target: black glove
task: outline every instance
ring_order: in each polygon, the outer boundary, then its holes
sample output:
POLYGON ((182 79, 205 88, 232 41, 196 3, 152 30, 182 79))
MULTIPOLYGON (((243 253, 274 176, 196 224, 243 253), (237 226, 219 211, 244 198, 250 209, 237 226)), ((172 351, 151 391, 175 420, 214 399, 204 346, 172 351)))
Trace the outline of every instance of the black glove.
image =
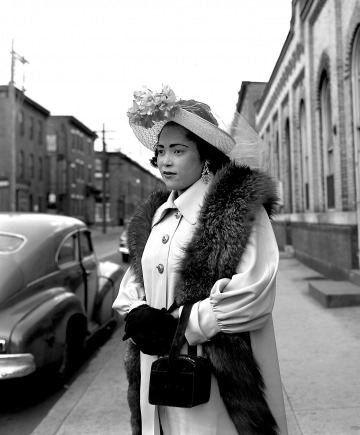
POLYGON ((125 317, 125 333, 123 340, 131 338, 143 353, 151 355, 163 355, 169 352, 176 330, 178 322, 172 315, 167 312, 165 308, 160 309, 156 309, 144 304, 143 304, 130 311, 125 317))

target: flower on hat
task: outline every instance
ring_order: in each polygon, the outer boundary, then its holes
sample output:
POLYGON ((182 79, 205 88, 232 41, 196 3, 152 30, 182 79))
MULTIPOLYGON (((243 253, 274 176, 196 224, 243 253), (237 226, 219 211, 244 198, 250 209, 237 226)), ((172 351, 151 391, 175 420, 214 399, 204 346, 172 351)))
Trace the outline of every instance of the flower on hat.
POLYGON ((134 94, 133 106, 127 111, 130 123, 141 126, 147 129, 152 127, 155 122, 166 120, 170 118, 180 111, 181 106, 173 90, 167 85, 163 85, 161 93, 155 93, 146 87, 139 91, 135 91, 134 94))

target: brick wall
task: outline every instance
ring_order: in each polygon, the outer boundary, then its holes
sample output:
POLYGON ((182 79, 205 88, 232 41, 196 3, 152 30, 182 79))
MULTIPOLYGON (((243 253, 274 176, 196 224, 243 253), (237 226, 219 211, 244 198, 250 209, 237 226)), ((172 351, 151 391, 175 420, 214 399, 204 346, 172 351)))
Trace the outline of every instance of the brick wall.
POLYGON ((271 170, 276 169, 276 140, 274 119, 278 120, 280 167, 279 174, 272 173, 283 184, 284 204, 282 208, 283 218, 273 224, 280 248, 285 246, 289 238, 287 229, 290 225, 291 239, 296 255, 320 270, 334 276, 345 276, 348 270, 357 267, 357 225, 353 223, 353 217, 356 213, 355 138, 359 135, 359 148, 360 144, 360 101, 358 119, 354 119, 352 52, 355 34, 360 28, 360 0, 341 1, 337 0, 316 0, 307 2, 305 8, 303 2, 294 2, 293 15, 289 32, 270 80, 264 92, 256 116, 256 126, 261 136, 270 144, 271 170), (323 124, 324 105, 321 101, 321 86, 325 76, 329 79, 331 114, 329 128, 333 149, 334 206, 328 206, 327 177, 331 170, 328 166, 329 158, 327 144, 324 143, 323 124), (303 144, 308 147, 309 162, 309 207, 306 208, 304 176, 305 160, 303 144), (300 105, 302 101, 305 108, 306 131, 304 140, 300 140, 300 105), (309 215, 328 214, 331 225, 325 225, 318 222, 309 223, 307 217, 309 215))

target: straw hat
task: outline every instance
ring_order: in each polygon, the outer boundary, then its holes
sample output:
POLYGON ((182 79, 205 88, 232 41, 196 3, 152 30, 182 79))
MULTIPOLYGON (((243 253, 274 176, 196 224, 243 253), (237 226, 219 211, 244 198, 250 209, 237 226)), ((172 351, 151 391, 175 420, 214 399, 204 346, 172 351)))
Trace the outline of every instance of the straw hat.
POLYGON ((218 126, 218 122, 212 113, 210 107, 203 103, 198 102, 194 100, 177 100, 173 91, 167 86, 163 86, 162 92, 155 94, 150 90, 145 88, 139 92, 135 92, 133 105, 127 113, 129 117, 129 121, 135 135, 142 144, 151 150, 154 150, 158 140, 158 136, 165 124, 170 121, 173 121, 189 130, 227 155, 233 149, 235 142, 231 135, 218 126))
POLYGON ((179 100, 169 86, 163 85, 162 92, 155 93, 145 87, 140 91, 134 92, 133 106, 127 112, 130 125, 136 137, 144 146, 153 151, 158 141, 159 134, 166 123, 173 121, 186 128, 222 152, 238 165, 246 165, 253 169, 266 171, 270 161, 268 148, 259 136, 239 113, 235 113, 230 129, 231 134, 219 127, 218 122, 208 105, 194 100, 179 100))

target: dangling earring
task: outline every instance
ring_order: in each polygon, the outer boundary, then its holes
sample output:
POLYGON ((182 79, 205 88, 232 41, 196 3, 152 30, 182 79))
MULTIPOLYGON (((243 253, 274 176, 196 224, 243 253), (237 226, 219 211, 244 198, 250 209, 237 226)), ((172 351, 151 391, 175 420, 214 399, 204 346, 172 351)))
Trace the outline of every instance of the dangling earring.
POLYGON ((208 160, 206 160, 204 165, 201 177, 202 180, 205 185, 208 185, 211 179, 209 168, 208 166, 209 164, 208 160))

